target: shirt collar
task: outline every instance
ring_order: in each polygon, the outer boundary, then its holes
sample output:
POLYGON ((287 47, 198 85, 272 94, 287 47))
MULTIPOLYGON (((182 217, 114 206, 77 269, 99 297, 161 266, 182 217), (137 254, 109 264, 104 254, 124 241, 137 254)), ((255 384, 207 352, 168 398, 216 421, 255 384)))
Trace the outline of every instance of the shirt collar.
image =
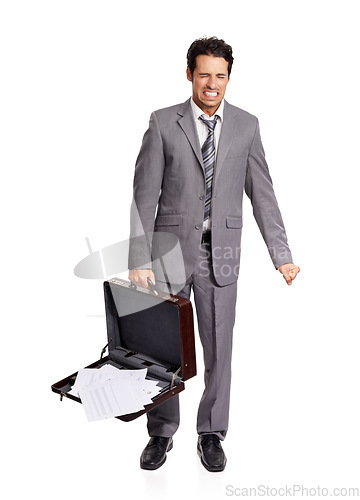
POLYGON ((213 120, 215 115, 218 115, 221 120, 223 120, 224 100, 223 98, 222 100, 219 107, 216 112, 212 117, 208 117, 198 106, 194 101, 192 97, 191 97, 190 101, 195 120, 198 120, 201 115, 205 115, 205 118, 208 119, 213 120))

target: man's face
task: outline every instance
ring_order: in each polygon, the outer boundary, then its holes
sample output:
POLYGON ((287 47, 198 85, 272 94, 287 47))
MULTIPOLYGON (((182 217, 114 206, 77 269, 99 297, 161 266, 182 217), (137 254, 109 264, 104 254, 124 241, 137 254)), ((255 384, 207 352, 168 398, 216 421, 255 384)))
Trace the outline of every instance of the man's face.
POLYGON ((210 116, 214 114, 219 106, 225 94, 227 84, 229 80, 228 71, 228 63, 224 58, 206 55, 199 55, 196 59, 196 66, 192 76, 188 67, 187 69, 187 79, 192 82, 193 98, 194 102, 198 105, 203 112, 210 116))

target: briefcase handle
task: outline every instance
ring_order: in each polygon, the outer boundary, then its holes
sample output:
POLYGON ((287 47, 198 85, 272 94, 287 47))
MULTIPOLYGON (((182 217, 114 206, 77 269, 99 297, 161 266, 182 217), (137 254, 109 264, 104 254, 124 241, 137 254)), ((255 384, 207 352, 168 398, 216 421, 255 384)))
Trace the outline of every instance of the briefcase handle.
POLYGON ((156 295, 158 295, 158 291, 156 290, 156 286, 149 277, 147 277, 147 281, 148 285, 150 291, 156 295))
MULTIPOLYGON (((158 295, 158 291, 156 290, 156 286, 148 276, 147 278, 148 288, 154 295, 158 295)), ((131 281, 129 287, 137 289, 137 285, 131 281)))

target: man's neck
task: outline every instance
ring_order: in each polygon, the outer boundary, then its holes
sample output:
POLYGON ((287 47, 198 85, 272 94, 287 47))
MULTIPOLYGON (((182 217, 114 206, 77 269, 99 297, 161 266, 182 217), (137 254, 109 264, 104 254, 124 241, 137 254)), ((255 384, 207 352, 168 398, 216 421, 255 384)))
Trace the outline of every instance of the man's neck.
POLYGON ((191 96, 190 102, 194 115, 195 119, 200 118, 198 117, 205 113, 210 119, 214 118, 215 114, 218 115, 223 121, 224 105, 224 100, 223 98, 215 112, 210 115, 207 114, 208 110, 202 110, 196 103, 192 97, 191 96))
POLYGON ((203 109, 203 107, 199 106, 199 104, 194 100, 193 95, 191 98, 196 106, 204 113, 208 116, 211 117, 214 115, 221 105, 223 101, 220 102, 218 106, 214 109, 209 107, 210 108, 203 109))

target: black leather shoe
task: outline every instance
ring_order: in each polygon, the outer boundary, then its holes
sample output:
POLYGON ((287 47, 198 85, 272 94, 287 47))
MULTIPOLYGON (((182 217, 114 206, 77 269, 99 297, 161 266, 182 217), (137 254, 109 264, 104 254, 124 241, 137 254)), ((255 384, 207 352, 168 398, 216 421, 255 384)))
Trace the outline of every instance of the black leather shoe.
POLYGON ((140 458, 140 468, 148 470, 154 470, 158 469, 162 465, 163 465, 166 459, 166 452, 171 450, 173 446, 173 442, 172 437, 153 436, 155 437, 151 437, 147 445, 144 449, 140 458))
POLYGON ((226 463, 226 457, 222 448, 221 444, 220 439, 217 435, 213 434, 205 434, 203 435, 199 435, 198 440, 197 448, 199 456, 203 465, 207 470, 212 472, 223 471, 225 467, 226 463))

